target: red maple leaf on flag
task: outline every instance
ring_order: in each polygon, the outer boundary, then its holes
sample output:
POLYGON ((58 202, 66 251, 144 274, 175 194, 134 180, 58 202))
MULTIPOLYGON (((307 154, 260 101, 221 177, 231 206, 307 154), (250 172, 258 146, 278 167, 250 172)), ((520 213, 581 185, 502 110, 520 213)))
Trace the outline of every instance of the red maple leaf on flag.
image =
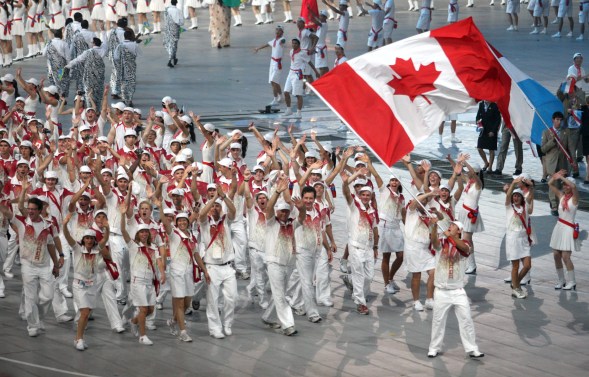
POLYGON ((395 90, 394 95, 407 95, 413 102, 417 96, 422 96, 427 102, 431 104, 430 100, 423 94, 436 89, 434 83, 439 76, 441 72, 436 70, 435 62, 427 65, 420 65, 416 71, 412 58, 405 60, 397 58, 394 65, 389 66, 394 71, 393 80, 386 83, 395 90))

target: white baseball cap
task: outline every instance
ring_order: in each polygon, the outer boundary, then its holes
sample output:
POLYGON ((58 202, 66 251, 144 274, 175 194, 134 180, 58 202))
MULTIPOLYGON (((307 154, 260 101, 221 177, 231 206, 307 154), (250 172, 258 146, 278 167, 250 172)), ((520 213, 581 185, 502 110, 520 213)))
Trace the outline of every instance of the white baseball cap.
POLYGON ((286 210, 290 211, 291 209, 290 205, 286 202, 284 201, 280 201, 282 202, 277 203, 275 207, 276 212, 277 211, 286 210))
POLYGON ((26 164, 29 168, 30 167, 29 163, 30 162, 24 159, 20 159, 19 161, 18 159, 17 166, 22 164, 26 164))
POLYGON ((451 223, 456 225, 459 229, 462 233, 462 231, 464 227, 463 223, 459 221, 452 221, 451 223))
POLYGON ((215 130, 215 126, 211 123, 207 123, 203 125, 203 128, 208 131, 210 132, 214 132, 215 130))
POLYGON ((92 171, 90 167, 86 165, 80 167, 80 173, 92 173, 92 171))
POLYGON ((2 76, 0 80, 3 81, 7 81, 14 82, 15 80, 14 76, 12 74, 8 73, 6 75, 2 76))
POLYGON ((53 95, 57 94, 59 90, 58 89, 55 85, 51 85, 47 87, 42 88, 44 89, 43 90, 53 95))
POLYGON ((240 149, 240 150, 242 149, 242 145, 239 143, 231 143, 230 145, 230 149, 240 149))
POLYGON ((373 192, 372 188, 369 186, 364 186, 359 190, 360 191, 358 192, 367 191, 371 193, 373 192))
POLYGON ((232 166, 232 161, 228 158, 223 158, 219 162, 218 161, 219 165, 229 168, 233 167, 232 166))
POLYGON ((46 170, 44 174, 44 178, 48 179, 49 178, 53 178, 58 179, 58 175, 57 172, 49 170, 46 170))
POLYGON ((124 137, 131 136, 137 137, 137 134, 135 130, 133 129, 129 129, 125 130, 125 132, 124 137))
POLYGON ((178 154, 177 154, 174 161, 178 163, 182 163, 187 162, 187 159, 185 154, 180 153, 178 154))
POLYGON ((124 179, 129 180, 129 179, 128 175, 123 173, 119 173, 117 176, 117 181, 121 179, 124 179))
POLYGON ((116 102, 118 103, 111 104, 111 108, 114 108, 120 111, 124 111, 125 107, 125 104, 122 102, 116 102))
POLYGON ((183 196, 185 193, 184 189, 178 188, 176 188, 170 191, 170 195, 178 195, 183 196))
POLYGON ((171 171, 173 173, 171 174, 175 174, 178 170, 185 170, 185 167, 182 165, 177 165, 173 167, 171 171))
POLYGON ((35 85, 35 86, 39 86, 39 83, 37 79, 35 78, 29 78, 29 79, 25 81, 27 83, 35 85))
POLYGON ((134 108, 132 107, 124 107, 123 110, 123 112, 127 111, 132 113, 134 112, 134 108))
POLYGON ((24 140, 20 143, 20 147, 27 147, 32 148, 33 146, 34 145, 30 142, 32 141, 26 140, 24 140))
POLYGON ((310 150, 305 153, 305 158, 312 158, 319 159, 319 154, 314 150, 310 150))
POLYGON ((145 230, 150 230, 150 226, 146 224, 139 224, 137 227, 137 232, 145 230))
POLYGON ((87 124, 85 124, 79 128, 79 132, 88 131, 92 130, 91 129, 87 124))
POLYGON ((101 175, 107 173, 111 175, 111 176, 114 175, 112 170, 108 168, 103 168, 101 171, 101 175))
POLYGON ((106 211, 107 210, 101 209, 99 209, 94 212, 94 217, 96 217, 100 214, 102 214, 106 216, 107 218, 108 216, 108 215, 106 211))

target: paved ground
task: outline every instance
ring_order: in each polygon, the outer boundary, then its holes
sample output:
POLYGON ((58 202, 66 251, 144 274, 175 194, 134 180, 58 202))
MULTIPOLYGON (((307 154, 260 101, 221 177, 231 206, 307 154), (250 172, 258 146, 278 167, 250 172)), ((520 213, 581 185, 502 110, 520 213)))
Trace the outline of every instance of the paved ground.
MULTIPOLYGON (((509 286, 501 282, 510 269, 505 258, 503 194, 490 189, 482 195, 481 210, 487 231, 475 236, 478 267, 477 275, 470 278, 467 285, 479 346, 487 356, 478 362, 466 358, 461 347, 455 317, 450 317, 443 355, 433 360, 426 357, 431 325, 432 312, 413 313, 406 272, 401 270, 398 280, 402 290, 395 296, 383 294, 383 280, 377 270, 369 305, 372 314, 366 317, 354 313, 350 294, 341 283, 337 260, 331 275, 335 308, 320 308, 325 319, 321 325, 310 324, 303 316, 295 319, 300 336, 288 338, 264 328, 260 321, 261 309, 248 303, 240 281, 240 297, 233 337, 223 340, 209 338, 203 308, 188 318, 193 344, 180 344, 166 332, 164 320, 171 315, 170 301, 158 318, 158 330, 149 334, 156 345, 142 348, 130 334, 119 335, 109 331, 103 307, 99 306, 86 334, 90 349, 83 353, 73 350, 71 325, 57 324, 50 314, 46 334, 34 339, 26 337, 25 324, 17 318, 20 289, 19 280, 7 281, 7 298, 0 300, 0 376, 57 376, 76 375, 115 376, 188 375, 219 376, 335 375, 341 376, 392 375, 431 376, 584 376, 588 367, 589 316, 588 294, 589 243, 585 240, 582 251, 573 256, 577 271, 578 292, 561 292, 553 290, 554 268, 548 243, 555 222, 546 203, 536 204, 533 222, 540 242, 533 250, 533 285, 526 287, 530 296, 526 300, 514 301, 510 296, 509 286)), ((254 27, 249 9, 244 15, 245 26, 232 30, 232 48, 219 50, 209 48, 206 17, 200 16, 200 30, 182 34, 180 64, 176 69, 168 69, 160 35, 144 50, 135 105, 146 110, 168 94, 178 98, 180 103, 213 121, 221 128, 244 128, 252 118, 263 130, 287 126, 277 118, 256 114, 271 98, 266 79, 267 53, 253 54, 250 49, 272 38, 272 26, 254 27)), ((530 37, 526 26, 518 33, 505 33, 504 8, 478 2, 474 9, 462 7, 461 17, 472 15, 490 42, 520 68, 552 90, 564 77, 573 52, 584 51, 585 44, 566 39, 554 40, 548 36, 530 37)), ((307 97, 304 119, 296 124, 297 133, 316 129, 322 140, 337 145, 352 145, 358 143, 352 134, 339 131, 340 122, 314 97, 307 97)), ((467 122, 473 115, 464 115, 457 132, 463 143, 453 146, 446 140, 441 148, 436 135, 416 148, 415 154, 428 157, 437 165, 446 153, 474 152, 475 131, 467 122)), ((353 57, 363 52, 370 20, 353 18, 348 56, 353 57)), ((396 18, 400 24, 394 39, 413 35, 417 14, 406 12, 406 2, 399 2, 396 18)), ((337 239, 342 247, 346 236, 345 218, 338 212, 333 221, 337 239)), ((537 160, 526 149, 524 168, 539 180, 541 173, 537 160)), ((446 17, 445 4, 438 0, 433 17, 433 26, 443 26, 446 17)), ((37 75, 45 68, 40 59, 22 64, 25 72, 37 75)), ((580 224, 589 224, 589 214, 581 211, 577 217, 580 224)), ((522 10, 520 25, 530 25, 529 15, 522 10)), ((504 171, 511 172, 514 158, 510 154, 504 171)), ((330 45, 334 40, 336 24, 331 22, 330 45)), ((407 179, 407 172, 394 168, 395 172, 407 179)), ((287 25, 288 35, 294 36, 294 26, 287 25)), ((380 165, 378 170, 385 175, 388 171, 380 165)), ((339 196, 335 206, 344 206, 339 196)))

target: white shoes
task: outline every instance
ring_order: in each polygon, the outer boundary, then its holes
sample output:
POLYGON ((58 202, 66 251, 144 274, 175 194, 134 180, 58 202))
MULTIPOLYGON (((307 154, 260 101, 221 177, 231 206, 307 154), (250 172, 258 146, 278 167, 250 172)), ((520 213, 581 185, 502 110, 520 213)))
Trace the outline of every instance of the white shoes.
POLYGON ((566 34, 566 37, 570 38, 574 35, 573 34, 571 30, 570 32, 566 34))
POLYGON ((230 336, 232 335, 232 331, 231 327, 224 327, 224 332, 226 336, 230 336))
POLYGON ((512 289, 512 297, 520 299, 524 299, 528 296, 527 295, 521 288, 516 288, 512 289))
POLYGON ((538 33, 544 35, 547 34, 547 30, 546 28, 542 28, 544 29, 538 33))
POLYGON ((562 281, 558 281, 555 285, 554 288, 555 290, 559 290, 563 288, 566 284, 562 281))
POLYGON ((30 328, 32 329, 28 329, 28 335, 31 337, 37 337, 39 334, 39 329, 35 328, 30 328))
POLYGON ((416 300, 418 301, 414 301, 413 306, 414 310, 417 311, 424 311, 424 308, 420 301, 416 300))
POLYGON ((69 322, 73 320, 73 317, 65 314, 63 314, 56 318, 58 323, 64 323, 69 322))
POLYGON ((509 31, 513 31, 514 29, 513 25, 511 25, 505 30, 509 31))
POLYGON ((293 118, 300 119, 302 118, 302 114, 300 110, 296 110, 298 111, 293 115, 293 118))
POLYGON ((534 30, 528 34, 533 35, 539 34, 539 32, 538 28, 534 27, 534 30))
POLYGON ((4 291, 2 291, 4 290, 0 291, 0 298, 5 298, 6 297, 4 291))
POLYGON ((122 333, 125 332, 125 328, 122 326, 117 326, 119 327, 115 327, 114 330, 115 331, 118 333, 122 333))
POLYGON ((455 144, 456 143, 461 143, 462 141, 456 137, 452 137, 451 139, 451 143, 455 144))
POLYGON ((14 278, 14 274, 9 271, 4 271, 4 273, 5 277, 9 280, 14 278))
POLYGON ((277 106, 279 103, 275 97, 269 105, 272 106, 277 106))
POLYGON ((556 18, 550 23, 553 24, 557 24, 558 22, 558 18, 556 18))
POLYGON ((63 288, 60 290, 64 297, 68 298, 72 298, 73 296, 73 295, 67 288, 63 288))
POLYGON ((580 35, 575 39, 578 41, 583 41, 584 39, 584 35, 580 34, 582 35, 580 35))
POLYGON ((328 307, 333 307, 334 305, 334 303, 330 300, 325 300, 317 303, 319 304, 317 305, 328 307))
POLYGON ((179 335, 178 339, 184 342, 192 342, 192 338, 188 335, 186 330, 182 330, 179 335))
POLYGON ((147 345, 149 346, 153 345, 153 343, 146 335, 139 337, 139 343, 143 345, 147 345))
POLYGON ((562 33, 558 32, 554 34, 553 33, 552 38, 561 38, 561 34, 562 33))
POLYGON ((390 294, 394 294, 400 291, 400 288, 393 282, 395 281, 390 281, 385 287, 385 291, 390 294))
POLYGON ((426 299, 425 304, 425 308, 429 310, 433 310, 434 306, 434 300, 432 299, 426 299))
POLYGON ((210 336, 216 339, 224 339, 225 337, 225 335, 221 332, 212 332, 211 331, 210 336))
POLYGON ((83 339, 78 339, 74 341, 75 348, 79 351, 85 351, 86 348, 83 339))
POLYGON ((293 114, 292 109, 288 108, 287 109, 283 114, 282 117, 288 117, 292 115, 293 114))

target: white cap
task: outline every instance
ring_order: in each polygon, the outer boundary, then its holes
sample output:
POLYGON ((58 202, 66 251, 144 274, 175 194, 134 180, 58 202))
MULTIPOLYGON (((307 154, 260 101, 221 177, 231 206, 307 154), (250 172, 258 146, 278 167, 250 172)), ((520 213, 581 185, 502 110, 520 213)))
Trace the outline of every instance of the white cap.
POLYGON ((136 231, 139 232, 143 230, 148 230, 148 231, 150 230, 150 226, 146 224, 139 224, 137 227, 136 231))
POLYGON ((265 134, 264 134, 263 138, 265 138, 263 139, 269 142, 273 142, 274 136, 274 132, 269 132, 265 134))
POLYGON ((219 165, 229 168, 233 167, 232 166, 232 161, 228 158, 223 158, 219 162, 218 161, 219 165))
POLYGON ((86 237, 96 237, 96 232, 90 229, 86 229, 83 233, 81 240, 86 237))
POLYGON ((310 150, 305 153, 305 158, 312 158, 319 159, 319 154, 314 150, 310 150))
POLYGON ((524 173, 521 174, 517 177, 521 177, 523 179, 527 180, 531 180, 531 177, 529 173, 524 172, 524 173))
POLYGON ((141 116, 142 114, 142 110, 138 108, 134 108, 133 111, 135 113, 141 116))
POLYGON ((431 170, 428 175, 428 179, 430 174, 431 175, 432 173, 437 174, 440 179, 442 179, 442 177, 441 173, 437 170, 431 170))
POLYGON ((573 59, 574 59, 578 57, 582 57, 581 58, 583 57, 581 53, 580 52, 576 52, 575 54, 574 52, 573 59))
POLYGON ((17 97, 15 100, 15 102, 20 102, 18 101, 25 102, 25 98, 23 97, 17 97))
POLYGON ((518 188, 516 190, 515 188, 512 192, 512 195, 516 194, 520 194, 523 198, 524 196, 524 194, 522 190, 518 188))
POLYGON ((105 136, 101 136, 97 138, 97 141, 101 142, 105 142, 108 143, 108 138, 105 136))
POLYGON ((450 191, 449 187, 445 184, 440 184, 439 188, 440 190, 444 189, 448 191, 450 191))
POLYGON ((85 124, 79 128, 79 132, 88 131, 92 130, 91 129, 87 124, 85 124))
POLYGON ((322 170, 320 169, 313 169, 311 172, 311 174, 318 174, 322 176, 322 170))
POLYGON ((242 149, 242 145, 241 144, 236 142, 237 143, 231 143, 230 145, 230 149, 240 149, 240 150, 242 149))
POLYGON ((216 204, 223 205, 223 200, 221 198, 217 198, 215 201, 216 204))
POLYGON ((123 173, 119 173, 117 176, 117 181, 121 179, 124 179, 129 180, 129 178, 127 174, 123 173))
POLYGON ((39 86, 39 83, 37 79, 35 78, 29 78, 29 79, 25 81, 27 83, 35 85, 35 86, 39 86))
POLYGON ((170 208, 166 208, 166 210, 165 208, 163 212, 164 214, 165 215, 174 215, 175 213, 175 211, 174 210, 170 208))
POLYGON ((92 173, 92 171, 90 167, 86 165, 80 167, 80 173, 92 173))
POLYGON ((452 221, 451 223, 456 225, 459 229, 462 233, 462 231, 464 227, 463 223, 459 221, 452 221))
POLYGON ((173 143, 177 143, 181 144, 181 139, 177 138, 175 138, 171 140, 170 145, 173 143))
POLYGON ((26 140, 24 140, 20 143, 20 147, 27 147, 32 148, 33 146, 34 145, 30 142, 32 141, 26 140))
POLYGON ((120 111, 123 111, 125 108, 125 104, 122 102, 116 102, 118 103, 111 104, 111 108, 114 108, 120 111))
POLYGON ((47 170, 46 172, 45 170, 44 177, 45 179, 52 178, 58 179, 58 175, 57 172, 49 170, 47 170))
POLYGON ((92 111, 96 112, 96 109, 92 107, 89 107, 85 109, 86 114, 88 111, 92 111))
POLYGON ((59 90, 58 89, 55 85, 51 85, 47 87, 42 88, 44 89, 43 90, 53 95, 57 94, 59 90))
POLYGON ((19 161, 18 159, 17 166, 23 164, 25 164, 30 167, 29 163, 28 161, 24 159, 20 159, 19 161))
POLYGON ((70 139, 72 138, 71 134, 63 134, 57 139, 61 140, 70 139))
POLYGON ((183 189, 179 188, 174 188, 176 189, 171 190, 169 194, 172 195, 178 195, 182 196, 186 193, 185 192, 183 189))
POLYGON ((156 116, 154 117, 158 117, 163 118, 164 114, 163 116, 164 113, 161 111, 156 111, 154 115, 156 116))
POLYGON ((4 138, 0 140, 0 144, 2 142, 6 142, 10 147, 12 144, 9 139, 4 138))
POLYGON ((183 212, 182 213, 178 213, 176 216, 176 220, 181 219, 179 218, 184 218, 189 219, 189 217, 187 213, 183 212))
POLYGON ((353 184, 353 186, 361 185, 364 186, 367 184, 367 180, 359 178, 355 180, 354 180, 352 184, 353 184))
POLYGON ((371 193, 373 192, 372 188, 369 186, 364 186, 359 190, 360 191, 358 192, 367 191, 371 193))
POLYGON ((124 138, 125 137, 129 136, 133 136, 137 137, 137 134, 135 130, 133 129, 129 129, 125 130, 124 138))
POLYGON ((161 102, 164 104, 169 104, 174 102, 171 101, 173 101, 171 97, 170 96, 167 96, 163 97, 161 102))
POLYGON ((392 174, 391 174, 389 178, 389 180, 390 180, 394 179, 399 180, 399 179, 396 175, 392 174))
POLYGON ((285 201, 281 201, 275 205, 275 211, 288 210, 290 211, 291 209, 290 205, 286 202, 285 201))
POLYGON ((236 134, 243 135, 242 131, 241 131, 237 129, 234 130, 228 133, 228 136, 232 137, 233 136, 236 134))
POLYGON ((189 117, 191 116, 186 115, 182 115, 180 118, 180 120, 185 121, 183 122, 189 123, 189 124, 193 122, 191 118, 189 117))
POLYGON ((354 157, 355 160, 360 158, 361 157, 365 155, 363 154, 365 153, 359 152, 355 154, 354 157))
POLYGON ((178 154, 177 154, 174 160, 174 161, 178 163, 182 163, 187 162, 187 159, 185 154, 180 153, 178 154))
POLYGON ((173 167, 171 171, 173 173, 171 174, 175 174, 178 170, 185 170, 185 167, 182 165, 177 165, 173 167))
POLYGON ((260 195, 264 195, 268 198, 269 196, 267 192, 263 190, 259 191, 253 196, 256 198, 260 195))
POLYGON ((214 189, 216 190, 217 188, 216 184, 212 183, 208 183, 210 184, 207 184, 207 190, 214 189))
POLYGON ((108 215, 106 211, 107 210, 101 209, 99 209, 94 212, 94 217, 96 217, 100 214, 102 214, 106 216, 107 218, 108 216, 108 215))
POLYGON ((255 165, 252 170, 252 172, 256 172, 256 171, 260 170, 264 172, 265 171, 263 167, 260 165, 255 165))
POLYGON ((7 81, 14 82, 15 80, 14 76, 12 74, 8 73, 6 75, 2 76, 0 80, 3 81, 7 81))
POLYGON ((134 108, 130 107, 124 107, 123 110, 123 112, 127 111, 132 113, 134 112, 134 108))
POLYGON ((32 122, 42 123, 41 122, 39 119, 35 118, 31 118, 27 120, 27 124, 30 124, 32 122))
POLYGON ((215 126, 211 123, 207 123, 203 125, 203 128, 208 131, 210 132, 214 132, 215 130, 215 126))
POLYGON ((187 159, 192 157, 193 155, 193 154, 192 150, 188 148, 185 148, 183 149, 179 152, 187 158, 187 159))
POLYGON ((569 176, 565 178, 565 179, 574 184, 576 184, 576 182, 575 178, 571 177, 573 176, 569 176))
POLYGON ((103 168, 101 171, 101 175, 107 173, 111 174, 111 176, 114 175, 112 170, 108 168, 103 168))
POLYGON ((366 166, 366 163, 362 161, 358 160, 359 161, 355 161, 354 166, 357 167, 360 165, 366 166))

